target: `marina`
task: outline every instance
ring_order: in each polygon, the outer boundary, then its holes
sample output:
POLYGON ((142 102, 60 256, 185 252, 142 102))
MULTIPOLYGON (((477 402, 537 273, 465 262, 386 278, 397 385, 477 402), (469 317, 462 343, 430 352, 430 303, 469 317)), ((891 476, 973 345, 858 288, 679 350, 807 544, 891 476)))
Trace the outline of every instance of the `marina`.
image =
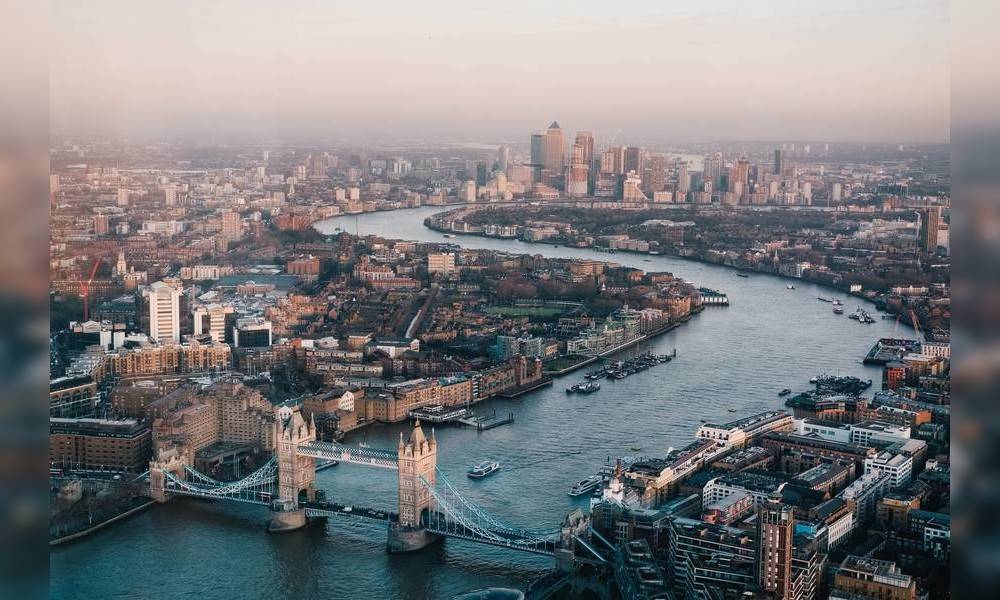
POLYGON ((604 378, 615 380, 623 379, 629 376, 646 370, 654 366, 669 362, 676 357, 676 349, 670 354, 653 355, 650 351, 625 360, 618 361, 608 364, 601 368, 588 372, 584 377, 592 381, 604 378))

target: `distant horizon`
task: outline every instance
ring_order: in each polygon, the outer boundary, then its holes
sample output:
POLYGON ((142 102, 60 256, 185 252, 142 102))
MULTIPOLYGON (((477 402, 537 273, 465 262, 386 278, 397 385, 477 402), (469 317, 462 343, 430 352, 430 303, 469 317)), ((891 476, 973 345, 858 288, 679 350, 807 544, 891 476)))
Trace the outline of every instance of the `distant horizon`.
POLYGON ((56 0, 51 7, 50 125, 55 134, 71 136, 173 136, 228 139, 391 139, 395 140, 524 139, 556 118, 569 133, 581 128, 603 133, 600 138, 642 143, 693 143, 706 140, 818 140, 837 143, 935 144, 950 141, 949 6, 947 0, 845 0, 832 6, 786 0, 756 3, 721 0, 631 3, 628 8, 595 0, 581 0, 568 8, 519 0, 504 3, 386 2, 291 0, 278 6, 262 0, 204 2, 138 3, 121 0, 91 3, 56 0))

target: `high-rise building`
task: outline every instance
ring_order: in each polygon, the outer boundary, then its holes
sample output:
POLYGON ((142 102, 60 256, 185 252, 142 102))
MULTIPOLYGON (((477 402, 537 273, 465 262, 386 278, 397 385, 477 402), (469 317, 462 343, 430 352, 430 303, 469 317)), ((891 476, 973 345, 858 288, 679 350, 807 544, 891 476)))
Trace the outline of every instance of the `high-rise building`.
POLYGON ((224 239, 228 241, 238 241, 242 236, 242 221, 238 212, 230 210, 223 213, 221 220, 221 234, 224 239))
POLYGON ((792 580, 792 562, 794 529, 795 521, 791 507, 783 504, 778 496, 770 499, 758 508, 757 521, 757 538, 758 542, 757 561, 758 583, 764 592, 774 594, 776 598, 789 598, 792 580))
POLYGON ((117 206, 122 207, 128 206, 129 202, 130 193, 127 188, 119 188, 117 191, 117 206))
POLYGON ((633 171, 637 174, 642 174, 644 165, 643 162, 643 153, 641 148, 632 146, 628 146, 624 152, 624 163, 623 172, 627 173, 628 172, 633 171))
POLYGON ((439 273, 446 276, 451 274, 456 271, 456 265, 455 254, 451 252, 445 252, 441 253, 430 253, 427 257, 427 271, 432 274, 439 273))
POLYGON ((176 205, 177 201, 177 188, 174 184, 169 184, 164 187, 164 202, 165 206, 172 207, 176 205))
POLYGON ((921 215, 919 235, 921 249, 929 253, 936 253, 938 246, 938 231, 940 227, 941 213, 941 207, 933 206, 924 210, 921 215))
POLYGON ((578 141, 573 145, 571 157, 570 165, 566 173, 566 183, 565 188, 568 196, 575 197, 580 197, 588 195, 589 171, 589 163, 586 158, 587 154, 586 140, 581 141, 578 135, 578 141))
POLYGON ((687 162, 679 159, 676 166, 677 180, 677 192, 686 193, 692 190, 691 181, 691 177, 688 168, 687 162))
POLYGON ((107 235, 109 233, 110 225, 108 215, 102 214, 98 214, 94 216, 93 227, 95 236, 107 235))
POLYGON ((624 157, 624 147, 611 147, 602 153, 600 164, 600 172, 604 174, 623 175, 625 162, 624 157))
POLYGON ((832 184, 831 201, 835 203, 839 203, 842 199, 842 184, 838 182, 832 184))
POLYGON ((784 157, 782 149, 775 149, 774 154, 774 174, 779 175, 779 176, 783 174, 784 166, 784 157))
POLYGON ((459 191, 459 200, 466 203, 475 203, 476 199, 476 182, 472 180, 467 180, 462 185, 459 191))
POLYGON ((711 183, 711 190, 706 187, 705 191, 709 191, 722 189, 721 181, 722 177, 723 163, 721 154, 718 153, 704 157, 703 175, 703 179, 706 184, 711 183))
POLYGON ((509 165, 510 165, 512 152, 510 147, 506 145, 499 146, 497 163, 498 169, 505 174, 509 165))
POLYGON ((583 149, 583 155, 582 159, 589 169, 593 167, 594 158, 594 137, 592 132, 588 131, 580 131, 576 133, 575 145, 580 145, 583 149))
POLYGON ((180 302, 181 292, 178 288, 158 280, 143 291, 145 297, 149 319, 149 335, 153 340, 161 342, 170 341, 180 342, 180 302))
POLYGON ((646 163, 642 175, 642 186, 643 190, 648 196, 652 196, 654 193, 663 191, 666 187, 667 183, 667 176, 668 164, 665 156, 657 155, 652 155, 646 163))
POLYGON ((235 310, 233 306, 214 303, 196 306, 192 310, 194 335, 209 335, 214 342, 225 342, 227 326, 231 326, 235 320, 235 310))
POLYGON ((543 155, 543 168, 555 171, 561 172, 565 163, 566 147, 562 130, 557 122, 553 122, 545 132, 545 141, 543 155))

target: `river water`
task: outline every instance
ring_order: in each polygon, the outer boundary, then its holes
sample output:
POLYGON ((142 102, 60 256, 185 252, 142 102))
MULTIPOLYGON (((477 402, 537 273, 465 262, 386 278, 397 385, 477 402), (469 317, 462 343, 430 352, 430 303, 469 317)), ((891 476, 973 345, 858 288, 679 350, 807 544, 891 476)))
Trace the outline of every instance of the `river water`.
MULTIPOLYGON (((816 300, 832 291, 803 282, 788 290, 788 280, 766 275, 736 276, 732 269, 669 257, 620 253, 611 255, 585 250, 466 236, 449 239, 422 226, 423 218, 443 209, 427 208, 343 217, 318 224, 319 230, 332 233, 337 229, 401 239, 453 242, 469 248, 487 248, 549 256, 608 260, 652 271, 668 271, 698 284, 728 293, 731 307, 709 308, 686 324, 642 347, 663 354, 677 348, 677 359, 620 381, 602 382, 602 390, 590 395, 567 395, 564 388, 582 379, 579 373, 559 379, 554 385, 512 401, 492 401, 476 407, 478 411, 514 412, 516 423, 484 432, 448 427, 438 428, 438 466, 460 490, 509 522, 527 527, 556 526, 568 511, 588 501, 569 497, 566 490, 576 481, 595 472, 608 455, 636 454, 657 455, 690 442, 701 419, 724 421, 784 405, 776 393, 784 388, 807 389, 809 378, 822 373, 857 376, 879 382, 880 370, 860 362, 875 339, 893 333, 893 320, 880 320, 869 327, 832 313, 830 304, 816 300), (489 458, 502 462, 502 470, 485 480, 471 481, 463 474, 470 464, 489 458)), ((520 587, 549 568, 550 559, 454 540, 408 555, 387 555, 384 526, 343 518, 293 533, 274 535, 266 533, 264 508, 181 500, 148 511, 77 542, 53 549, 51 556, 51 596, 61 598, 174 598, 196 594, 204 598, 447 598, 464 591, 494 585, 520 587)), ((317 474, 318 485, 332 498, 344 503, 393 509, 395 494, 395 473, 341 464, 317 474)), ((404 426, 374 425, 347 440, 393 449, 404 426)), ((871 304, 845 298, 847 313, 859 304, 874 312, 871 304)))

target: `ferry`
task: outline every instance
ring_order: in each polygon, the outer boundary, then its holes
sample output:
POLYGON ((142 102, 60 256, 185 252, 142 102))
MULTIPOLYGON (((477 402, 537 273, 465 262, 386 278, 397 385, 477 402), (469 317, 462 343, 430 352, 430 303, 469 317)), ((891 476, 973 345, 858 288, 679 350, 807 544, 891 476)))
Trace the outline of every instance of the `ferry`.
POLYGON ((600 390, 600 383, 594 381, 590 381, 586 383, 576 384, 567 388, 566 393, 581 393, 588 394, 600 390))
POLYGON ((603 478, 597 475, 589 477, 574 484, 570 491, 567 493, 571 496, 575 497, 591 493, 597 489, 603 482, 603 478))
POLYGON ((468 477, 474 479, 481 479, 497 471, 500 467, 500 463, 493 461, 487 461, 474 466, 467 473, 468 477))
POLYGON ((785 388, 778 393, 779 396, 786 396, 790 394, 791 390, 787 388, 785 388))

